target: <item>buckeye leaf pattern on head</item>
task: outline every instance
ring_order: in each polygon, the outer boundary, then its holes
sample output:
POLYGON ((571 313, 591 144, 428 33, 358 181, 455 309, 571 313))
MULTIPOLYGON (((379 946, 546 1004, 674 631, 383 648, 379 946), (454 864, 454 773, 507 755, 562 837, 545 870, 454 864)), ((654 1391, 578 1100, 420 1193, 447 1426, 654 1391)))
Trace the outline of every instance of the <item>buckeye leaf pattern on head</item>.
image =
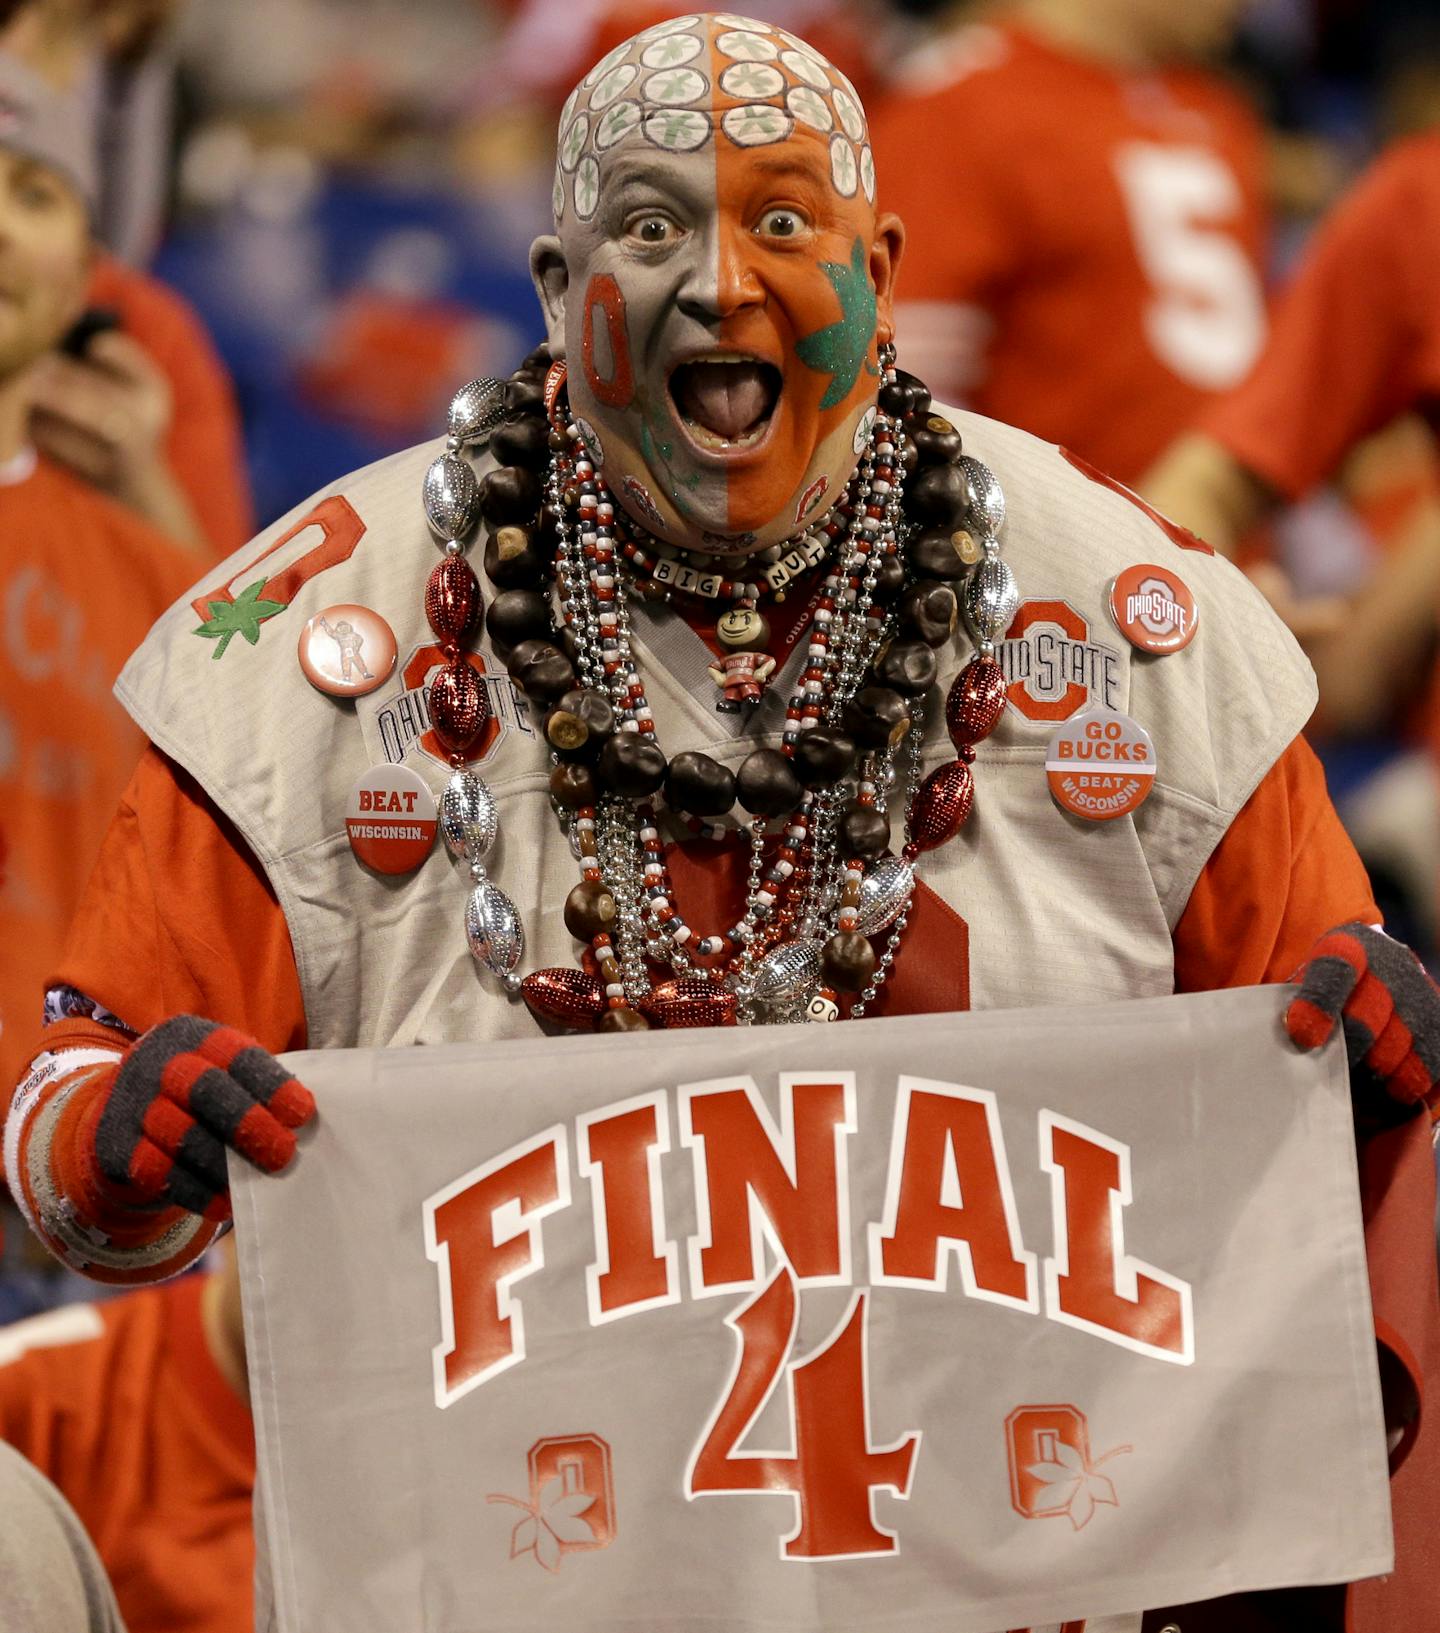
POLYGON ((796 341, 796 353, 807 367, 832 377, 820 404, 822 411, 837 406, 848 397, 867 359, 877 325, 877 301, 870 281, 863 242, 857 236, 849 264, 822 262, 822 268, 833 286, 841 308, 840 320, 796 341))
POLYGON ((653 26, 611 50, 586 73, 567 99, 560 122, 557 152, 556 222, 571 211, 580 222, 592 219, 597 205, 599 160, 633 136, 671 153, 695 152, 719 138, 739 149, 785 142, 798 131, 831 139, 830 179, 842 197, 853 198, 860 190, 874 204, 874 178, 863 111, 850 81, 810 44, 769 24, 729 13, 677 17, 653 26))

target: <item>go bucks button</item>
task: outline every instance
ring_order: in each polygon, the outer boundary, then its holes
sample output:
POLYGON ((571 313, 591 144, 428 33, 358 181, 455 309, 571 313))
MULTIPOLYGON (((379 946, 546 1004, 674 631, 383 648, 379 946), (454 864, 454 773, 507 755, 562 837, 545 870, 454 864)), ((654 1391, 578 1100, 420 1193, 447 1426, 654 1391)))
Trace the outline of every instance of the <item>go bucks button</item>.
POLYGON ((1072 815, 1090 821, 1110 821, 1133 813, 1152 792, 1157 763, 1149 734, 1126 714, 1102 708, 1093 709, 1061 725, 1052 736, 1047 749, 1046 776, 1055 803, 1072 815))

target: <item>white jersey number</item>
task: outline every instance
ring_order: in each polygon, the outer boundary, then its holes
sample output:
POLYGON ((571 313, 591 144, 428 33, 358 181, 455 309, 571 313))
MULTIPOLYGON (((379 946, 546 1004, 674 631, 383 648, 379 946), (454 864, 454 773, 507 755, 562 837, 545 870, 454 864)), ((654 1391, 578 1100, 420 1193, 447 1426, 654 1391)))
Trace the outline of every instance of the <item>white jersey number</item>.
POLYGON ((1154 291, 1145 313, 1146 335, 1156 356, 1182 380, 1205 391, 1221 391, 1239 382, 1249 370, 1264 341, 1266 322, 1263 294, 1258 273, 1230 229, 1240 216, 1243 200, 1234 173, 1212 150, 1131 142, 1118 150, 1114 160, 1139 258, 1154 291))

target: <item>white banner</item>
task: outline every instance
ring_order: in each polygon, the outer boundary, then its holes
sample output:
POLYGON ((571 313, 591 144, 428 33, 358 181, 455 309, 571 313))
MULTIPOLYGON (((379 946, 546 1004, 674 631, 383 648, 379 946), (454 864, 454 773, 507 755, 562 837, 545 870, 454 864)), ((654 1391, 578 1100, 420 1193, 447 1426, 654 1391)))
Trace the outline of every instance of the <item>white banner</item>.
POLYGON ((1283 991, 1272 988, 1106 1006, 292 1057, 321 1110, 295 1166, 277 1181, 236 1166, 234 1193, 261 1469, 261 1544, 270 1556, 279 1633, 553 1633, 570 1630, 1000 1633, 1269 1587, 1352 1580, 1389 1569, 1388 1481, 1342 1049, 1301 1056, 1278 1025, 1283 991))

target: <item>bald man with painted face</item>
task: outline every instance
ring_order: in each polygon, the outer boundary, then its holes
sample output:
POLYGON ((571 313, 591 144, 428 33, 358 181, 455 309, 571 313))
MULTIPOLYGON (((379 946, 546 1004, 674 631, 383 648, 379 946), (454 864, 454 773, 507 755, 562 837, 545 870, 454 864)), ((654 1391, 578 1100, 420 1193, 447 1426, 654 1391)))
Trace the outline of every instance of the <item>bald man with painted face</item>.
MULTIPOLYGON (((503 586, 554 522, 523 512, 541 496, 582 518, 573 537, 594 568, 594 618, 567 568, 559 591, 583 638, 614 645, 601 684, 630 695, 617 644, 622 628, 643 687, 631 734, 732 769, 801 735, 784 699, 822 638, 828 546, 805 554, 835 516, 886 517, 876 399, 888 361, 892 283, 904 239, 875 175, 863 110, 848 83, 806 43, 766 23, 724 15, 680 18, 646 30, 595 65, 565 104, 553 193, 556 228, 532 252, 549 341, 506 388, 509 419, 489 451, 467 416, 485 392, 461 392, 453 438, 399 455, 326 488, 230 560, 158 626, 125 674, 119 695, 151 736, 50 989, 51 1014, 7 1123, 8 1176, 36 1231, 64 1261, 104 1280, 156 1281, 194 1260, 228 1217, 226 1148, 270 1172, 287 1165, 314 1101, 272 1056, 282 1050, 534 1037, 536 1021, 496 977, 498 932, 477 920, 467 948, 464 883, 442 853, 397 876, 363 867, 345 841, 350 793, 375 765, 413 772, 438 794, 451 771, 426 682, 452 664, 427 622, 424 589, 437 557, 420 496, 443 519, 471 479, 436 456, 468 461, 486 504, 511 508, 476 552, 503 586), (772 631, 793 636, 779 683, 731 713, 706 672, 717 660, 715 599, 644 592, 641 563, 664 561, 677 584, 752 578, 772 631), (396 633, 395 676, 358 700, 318 695, 295 660, 305 624, 345 604, 378 612, 396 633), (602 522, 618 538, 616 567, 599 557, 602 522), (783 604, 766 596, 777 566, 790 573, 783 604)), ((912 425, 952 448, 954 427, 1007 501, 970 521, 994 528, 1021 587, 1012 635, 999 645, 1005 707, 974 759, 975 815, 958 840, 923 853, 914 872, 899 951, 867 1013, 892 1015, 1107 1000, 1287 979, 1331 925, 1376 919, 1368 885, 1299 734, 1314 702, 1310 672, 1284 628, 1232 567, 1081 462, 998 422, 936 407, 912 425), (1136 813, 1094 824, 1059 808, 1046 785, 1047 744, 1066 722, 1095 707, 1127 712, 1150 732, 1159 761, 1153 791, 1136 813), (1112 580, 1147 563, 1194 596, 1201 633, 1169 657, 1141 657, 1106 610, 1112 580)), ((570 775, 542 735, 561 652, 523 636, 537 602, 497 595, 468 662, 492 709, 468 756, 494 794, 503 841, 488 865, 527 936, 523 968, 550 971, 552 992, 600 993, 573 935, 576 858, 545 794, 570 775)), ((746 816, 706 838, 617 798, 601 811, 618 847, 585 863, 616 899, 667 869, 674 899, 635 910, 681 912, 704 944, 754 906, 746 816)), ((606 1022, 665 974, 636 945, 598 1025, 606 1022)), ((934 706, 916 741, 916 780, 956 757, 934 706)), ((943 695, 977 646, 969 633, 939 633, 935 698, 943 695)), ((1420 1221, 1410 1271, 1435 1302, 1428 1221, 1420 1221)), ((1185 1618, 1185 1629, 1238 1626, 1233 1608, 1185 1618)), ((1139 1614, 1093 1623, 1087 1633, 1137 1633, 1139 1614)), ((1404 1158, 1432 1173, 1420 1122, 1404 1158)), ((1263 1627, 1328 1626, 1282 1610, 1263 1627)))
POLYGON ((683 29, 618 47, 600 78, 581 84, 565 106, 554 195, 557 236, 536 241, 531 258, 554 356, 568 359, 570 405, 602 449, 611 490, 647 530, 677 547, 733 554, 739 538, 750 551, 786 541, 844 490, 864 445, 857 433, 876 396, 876 346, 892 339, 891 295, 904 235, 898 217, 876 213, 876 175, 863 112, 851 83, 808 47, 775 34, 721 28, 707 54, 698 35, 683 29))

